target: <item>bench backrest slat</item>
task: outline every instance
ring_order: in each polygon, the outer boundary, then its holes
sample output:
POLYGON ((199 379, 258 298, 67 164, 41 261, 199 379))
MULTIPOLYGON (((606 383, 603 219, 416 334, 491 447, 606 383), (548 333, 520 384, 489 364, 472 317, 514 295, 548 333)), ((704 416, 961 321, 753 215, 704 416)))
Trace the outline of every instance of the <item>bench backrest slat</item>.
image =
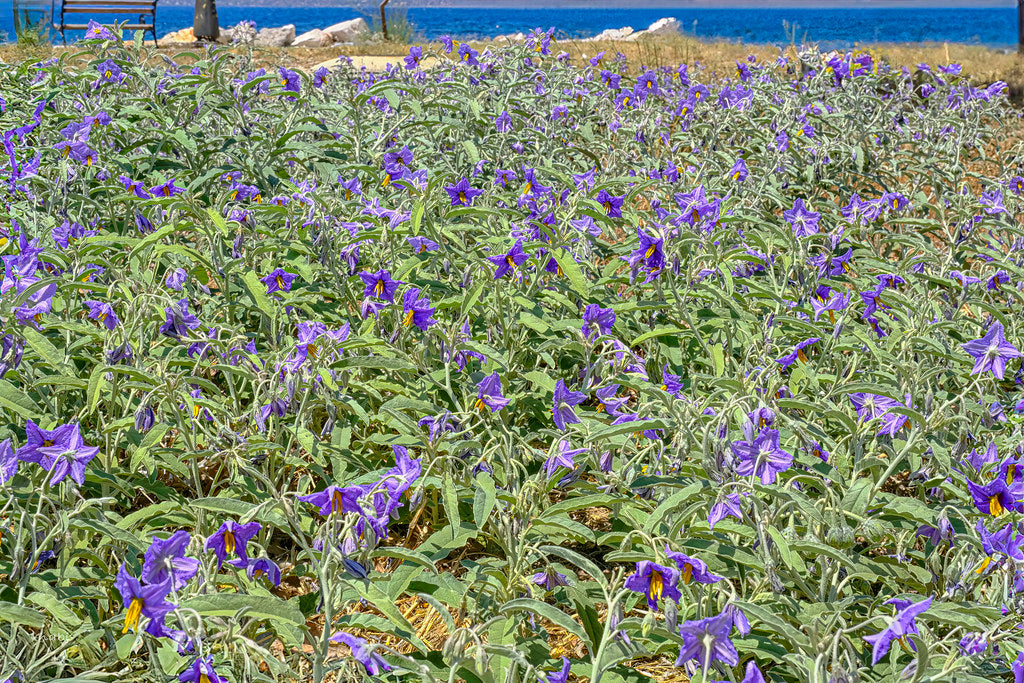
POLYGON ((88 27, 85 25, 69 23, 64 15, 75 15, 79 22, 82 14, 105 15, 137 15, 142 23, 125 26, 129 29, 141 29, 153 34, 154 41, 156 40, 155 15, 157 0, 61 0, 59 22, 55 16, 54 28, 61 32, 62 36, 66 30, 80 30, 88 27))

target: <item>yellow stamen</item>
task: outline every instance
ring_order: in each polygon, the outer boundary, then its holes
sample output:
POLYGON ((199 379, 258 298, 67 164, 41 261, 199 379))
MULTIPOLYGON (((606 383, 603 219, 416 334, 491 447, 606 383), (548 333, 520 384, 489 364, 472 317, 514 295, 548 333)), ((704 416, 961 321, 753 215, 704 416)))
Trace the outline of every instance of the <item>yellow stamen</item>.
POLYGON ((234 190, 230 195, 230 199, 233 201, 237 199, 238 194, 238 190, 234 190))
POLYGON ((1015 470, 1016 466, 1013 462, 1008 466, 1007 473, 1006 482, 1008 485, 1013 483, 1015 476, 1015 470))
POLYGON ((317 358, 319 352, 317 346, 312 343, 307 343, 307 355, 315 359, 317 358))
POLYGON ((375 296, 380 297, 383 295, 384 289, 384 284, 383 280, 378 280, 374 287, 374 292, 375 296))
POLYGON ((225 531, 223 536, 225 551, 225 553, 229 554, 234 552, 236 544, 235 539, 233 533, 229 531, 225 531))
POLYGON ((285 288, 285 284, 281 276, 276 277, 276 283, 279 289, 283 289, 285 288))
POLYGON ((193 418, 198 418, 202 408, 199 404, 195 404, 193 408, 193 418))
POLYGON ((467 201, 465 193, 466 192, 460 191, 458 196, 461 203, 465 204, 468 202, 467 201))
POLYGON ((797 357, 801 362, 806 363, 808 362, 808 359, 806 355, 802 349, 801 349, 797 351, 797 357))
POLYGON ((648 249, 646 253, 645 254, 645 258, 651 258, 654 254, 656 250, 656 244, 652 244, 648 249))
POLYGON ((254 195, 253 200, 257 203, 261 203, 261 198, 262 200, 261 194, 258 193, 254 195))
POLYGON ((477 411, 478 410, 482 411, 486 407, 484 402, 481 397, 480 399, 479 399, 475 402, 474 407, 477 411))
POLYGON ((526 186, 523 192, 523 196, 531 192, 532 188, 533 187, 531 182, 527 182, 526 186))
POLYGON ((611 210, 611 203, 609 202, 604 202, 603 204, 604 210, 605 208, 606 213, 610 214, 611 210))
POLYGON ((410 309, 404 317, 403 322, 404 326, 409 327, 413 322, 414 314, 414 310, 410 309))
POLYGON ((739 177, 741 174, 740 170, 739 172, 738 170, 733 176, 732 178, 734 181, 738 181, 739 177))
POLYGON ((681 577, 684 584, 688 584, 692 580, 693 568, 692 564, 687 563, 682 570, 681 577))
POLYGON ((351 190, 346 189, 345 199, 347 200, 351 200, 352 196, 351 190))
POLYGON ((996 495, 991 497, 989 502, 990 512, 991 516, 998 516, 1002 515, 1006 511, 1001 502, 998 495, 996 495))
POLYGON ((331 511, 337 513, 343 511, 343 496, 341 491, 336 490, 333 494, 332 500, 332 504, 331 511))
POLYGON ((139 620, 144 603, 141 598, 135 597, 131 602, 127 610, 125 618, 125 623, 122 631, 123 635, 131 629, 137 629, 139 620))
POLYGON ((650 594, 653 599, 656 600, 662 596, 664 585, 664 580, 661 574, 657 569, 651 572, 650 581, 650 594))
POLYGON ((391 180, 390 174, 386 174, 382 184, 382 187, 387 187, 389 184, 391 180))
POLYGON ((986 557, 982 562, 976 571, 977 574, 982 574, 992 561, 992 557, 986 557))

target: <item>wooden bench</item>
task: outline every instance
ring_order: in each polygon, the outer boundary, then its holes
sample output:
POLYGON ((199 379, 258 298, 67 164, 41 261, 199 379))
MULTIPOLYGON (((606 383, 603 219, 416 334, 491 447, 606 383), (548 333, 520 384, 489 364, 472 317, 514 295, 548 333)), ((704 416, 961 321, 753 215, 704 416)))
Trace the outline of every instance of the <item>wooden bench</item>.
POLYGON ((155 16, 157 0, 60 0, 59 18, 56 11, 57 0, 52 0, 54 8, 54 28, 61 33, 62 39, 66 44, 65 30, 87 30, 88 23, 73 23, 76 19, 80 22, 88 18, 74 15, 103 15, 122 14, 138 16, 138 23, 122 24, 122 29, 152 33, 155 43, 157 39, 155 24, 155 16))

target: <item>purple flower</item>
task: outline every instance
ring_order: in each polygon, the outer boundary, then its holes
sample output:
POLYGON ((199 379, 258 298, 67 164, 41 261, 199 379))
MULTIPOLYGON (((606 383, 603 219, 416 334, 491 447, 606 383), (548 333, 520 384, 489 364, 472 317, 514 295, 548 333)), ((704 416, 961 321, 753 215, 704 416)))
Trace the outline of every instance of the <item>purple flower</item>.
POLYGON ((373 296, 377 298, 384 298, 391 302, 394 302, 394 295, 398 288, 403 282, 392 279, 389 272, 385 270, 380 270, 374 274, 367 271, 361 272, 359 275, 365 286, 364 296, 368 297, 373 296))
POLYGON ((970 480, 966 480, 967 485, 977 509, 984 514, 988 514, 996 517, 1001 515, 1008 510, 1013 511, 1024 510, 1021 500, 1024 496, 1024 488, 1015 482, 1012 486, 1008 484, 1006 478, 1001 476, 983 486, 970 480))
POLYGON ((709 571, 706 564, 700 560, 682 553, 671 551, 667 545, 665 551, 669 559, 673 561, 679 570, 680 574, 680 580, 685 584, 689 584, 691 580, 695 581, 702 584, 709 584, 719 582, 724 578, 714 574, 709 571))
POLYGON ((290 273, 279 267, 275 269, 261 280, 267 287, 267 295, 279 291, 287 292, 291 290, 292 284, 299 275, 290 273))
POLYGON ((559 379, 554 390, 553 407, 553 421, 560 431, 565 431, 567 424, 575 424, 581 422, 572 407, 582 404, 586 397, 584 393, 568 390, 563 380, 559 379))
POLYGON ((326 67, 322 66, 317 68, 313 75, 313 86, 318 89, 321 89, 327 82, 330 72, 326 67))
POLYGON ((189 303, 187 299, 182 299, 165 309, 166 317, 166 321, 159 329, 160 333, 175 339, 179 339, 183 335, 187 335, 189 331, 200 326, 200 322, 194 315, 189 312, 188 307, 189 303))
POLYGON ((727 516, 732 516, 738 519, 742 520, 742 510, 740 504, 740 493, 729 493, 722 499, 713 504, 708 516, 709 527, 713 530, 715 525, 727 516))
POLYGON ((872 665, 877 664, 888 651, 893 640, 897 640, 903 645, 913 647, 913 643, 907 641, 906 635, 918 635, 915 618, 929 608, 932 603, 932 598, 930 597, 917 603, 890 600, 885 604, 893 604, 897 602, 902 605, 890 625, 877 634, 863 637, 872 647, 872 665))
POLYGON ((564 467, 571 472, 576 468, 574 460, 575 456, 586 452, 587 448, 575 449, 571 449, 569 441, 563 439, 559 441, 557 452, 546 460, 544 465, 546 476, 550 479, 559 467, 564 467))
POLYGON ((165 540, 155 537, 145 553, 141 577, 147 584, 170 583, 171 590, 180 590, 199 571, 200 563, 197 559, 185 557, 184 553, 192 538, 187 530, 179 530, 165 540))
POLYGON ((530 255, 523 251, 522 244, 522 239, 516 241, 512 248, 505 254, 489 257, 487 259, 497 267, 493 279, 499 279, 507 273, 513 271, 522 265, 525 261, 529 259, 530 255))
POLYGON ((785 355, 775 360, 784 368, 788 368, 798 360, 805 363, 809 362, 804 349, 818 342, 821 338, 813 337, 798 343, 789 354, 785 355))
POLYGON ((511 118, 507 111, 503 111, 495 118, 495 123, 496 131, 500 133, 508 132, 511 128, 511 118))
POLYGON ((97 455, 99 448, 86 446, 82 439, 79 426, 73 423, 60 426, 51 431, 40 429, 29 419, 26 428, 27 443, 18 450, 18 459, 24 462, 35 462, 48 472, 53 472, 49 483, 54 486, 69 475, 80 485, 84 485, 85 466, 97 455))
POLYGON ((172 179, 162 184, 151 187, 148 191, 155 197, 169 197, 184 193, 184 188, 176 187, 174 177, 172 179))
POLYGON ((235 554, 242 560, 231 563, 243 568, 248 562, 246 547, 249 540, 261 530, 262 526, 259 522, 252 522, 245 524, 239 524, 231 520, 226 520, 214 534, 207 539, 205 549, 214 553, 218 560, 218 568, 220 568, 228 555, 235 554))
POLYGON ((390 671, 391 667, 373 648, 367 641, 344 632, 339 632, 330 637, 331 642, 340 642, 350 647, 353 658, 365 667, 367 675, 374 677, 378 676, 382 671, 390 671))
POLYGON ((281 85, 284 91, 299 93, 301 81, 299 74, 294 71, 281 67, 279 70, 279 76, 281 85))
POLYGON ((303 496, 299 496, 299 500, 318 506, 320 516, 328 516, 332 514, 354 512, 360 514, 365 514, 358 501, 366 492, 362 486, 339 487, 334 485, 330 485, 323 491, 303 496))
POLYGON ((411 46, 409 53, 404 59, 404 65, 407 70, 415 70, 419 65, 420 61, 423 57, 423 50, 421 46, 411 46))
POLYGON ((744 181, 748 176, 748 170, 744 160, 739 157, 729 172, 733 181, 740 182, 744 181))
POLYGON ((16 474, 18 467, 18 458, 12 447, 10 438, 0 442, 0 485, 6 483, 16 474))
POLYGON ((403 296, 403 325, 407 327, 414 324, 423 331, 427 331, 429 327, 439 322, 431 317, 436 309, 430 305, 430 301, 425 297, 420 297, 420 288, 415 287, 406 291, 403 296))
POLYGON ((651 271, 658 271, 664 266, 665 260, 663 249, 663 238, 659 235, 649 235, 642 229, 638 227, 637 234, 641 245, 628 256, 622 257, 632 268, 636 268, 641 262, 651 271))
POLYGON ((406 240, 416 253, 435 251, 439 248, 438 244, 428 238, 421 236, 410 236, 406 240))
POLYGON ((475 197, 483 194, 483 190, 475 189, 470 186, 468 179, 463 178, 454 185, 446 186, 445 189, 449 194, 451 202, 451 206, 471 206, 475 197))
POLYGON ((735 647, 729 637, 733 624, 733 615, 724 610, 719 615, 695 621, 686 621, 679 626, 679 632, 684 641, 676 661, 676 667, 695 659, 699 666, 706 668, 716 661, 720 661, 730 666, 736 666, 740 661, 735 647))
POLYGON ((603 208, 607 216, 614 218, 622 216, 621 208, 625 197, 614 196, 610 194, 605 190, 601 190, 596 196, 596 200, 603 208))
POLYGON ((662 374, 663 382, 662 389, 671 395, 675 398, 680 398, 684 390, 684 383, 681 376, 670 373, 666 362, 662 369, 662 374))
POLYGON ((475 409, 482 410, 485 406, 493 412, 498 412, 508 405, 510 401, 503 396, 499 373, 496 371, 490 375, 483 378, 478 385, 478 399, 475 405, 475 409))
POLYGON ((629 401, 628 397, 618 397, 617 393, 620 387, 620 384, 612 384, 595 390, 595 395, 599 402, 598 411, 606 410, 609 415, 617 416, 621 415, 621 408, 629 401))
POLYGON ((562 655, 561 662, 561 668, 557 671, 550 671, 542 673, 543 679, 543 683, 567 683, 571 664, 570 660, 566 657, 562 655))
POLYGON ((589 339, 598 335, 605 335, 610 333, 611 329, 615 322, 616 316, 612 308, 602 308, 597 304, 588 304, 584 310, 582 330, 583 334, 589 339))
POLYGON ((908 424, 908 418, 900 414, 889 412, 892 408, 907 406, 903 403, 882 395, 863 393, 851 393, 849 397, 860 419, 866 421, 877 418, 881 419, 881 426, 877 434, 894 436, 898 431, 908 424))
POLYGON ((815 234, 819 231, 819 226, 820 214, 808 210, 805 205, 803 200, 799 198, 794 201, 793 209, 789 210, 783 212, 783 217, 792 227, 794 236, 798 238, 809 236, 815 234))
POLYGON ((678 603, 681 598, 681 594, 678 589, 679 573, 675 568, 663 566, 651 561, 645 560, 637 563, 635 572, 627 578, 624 587, 638 593, 643 593, 647 598, 648 606, 652 609, 657 609, 657 600, 662 597, 669 598, 678 603))
POLYGON ((249 561, 246 567, 246 574, 251 579, 257 579, 262 576, 266 576, 269 583, 276 587, 280 585, 281 579, 281 572, 279 566, 268 558, 265 557, 249 561))
POLYGON ((187 273, 182 267, 169 272, 165 280, 165 286, 174 291, 181 291, 187 279, 187 273))
POLYGON ((171 589, 169 582, 165 583, 142 586, 138 579, 128 574, 126 565, 122 565, 114 584, 121 595, 123 604, 126 609, 125 621, 122 633, 126 633, 130 630, 138 630, 139 621, 141 616, 149 618, 153 623, 146 630, 152 630, 155 622, 156 628, 162 628, 166 615, 178 606, 165 601, 171 589))
POLYGON ((88 317, 97 321, 103 325, 109 330, 114 330, 120 322, 117 316, 110 305, 104 302, 88 300, 83 303, 89 308, 88 317))
POLYGON ((188 668, 179 675, 179 683, 227 683, 226 679, 219 677, 213 668, 213 656, 207 656, 203 658, 196 658, 189 668, 188 668))
POLYGON ((532 575, 530 581, 538 586, 542 586, 547 590, 552 590, 557 587, 562 586, 568 586, 569 584, 567 576, 556 571, 549 567, 544 571, 538 572, 532 575))
POLYGON ((764 429, 757 435, 753 441, 741 441, 730 443, 730 448, 737 459, 736 470, 740 476, 758 476, 764 486, 775 482, 777 474, 788 469, 792 464, 794 456, 780 447, 780 435, 778 431, 773 429, 764 429))
POLYGON ((997 379, 1003 380, 1007 362, 1022 355, 1015 347, 1006 340, 1003 325, 998 321, 992 323, 987 333, 980 339, 970 341, 961 345, 965 351, 975 359, 975 363, 970 375, 979 374, 990 370, 997 379))

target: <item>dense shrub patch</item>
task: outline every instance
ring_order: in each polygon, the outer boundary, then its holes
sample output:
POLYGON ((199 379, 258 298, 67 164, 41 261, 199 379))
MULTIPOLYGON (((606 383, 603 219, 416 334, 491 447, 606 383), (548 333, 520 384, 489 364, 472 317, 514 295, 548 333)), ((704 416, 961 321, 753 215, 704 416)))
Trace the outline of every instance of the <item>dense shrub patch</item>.
POLYGON ((863 54, 794 53, 773 63, 743 62, 731 78, 712 78, 698 66, 634 70, 610 53, 574 65, 539 31, 526 44, 482 53, 449 41, 426 72, 420 47, 389 72, 252 70, 248 57, 218 51, 154 68, 142 50, 97 27, 78 55, 0 69, 4 142, 0 474, 4 489, 0 543, 0 673, 13 680, 245 681, 299 679, 637 681, 639 662, 680 666, 693 681, 989 681, 1023 677, 1020 599, 1024 500, 1021 425, 1022 185, 1001 84, 974 87, 950 66, 899 73, 863 54))

